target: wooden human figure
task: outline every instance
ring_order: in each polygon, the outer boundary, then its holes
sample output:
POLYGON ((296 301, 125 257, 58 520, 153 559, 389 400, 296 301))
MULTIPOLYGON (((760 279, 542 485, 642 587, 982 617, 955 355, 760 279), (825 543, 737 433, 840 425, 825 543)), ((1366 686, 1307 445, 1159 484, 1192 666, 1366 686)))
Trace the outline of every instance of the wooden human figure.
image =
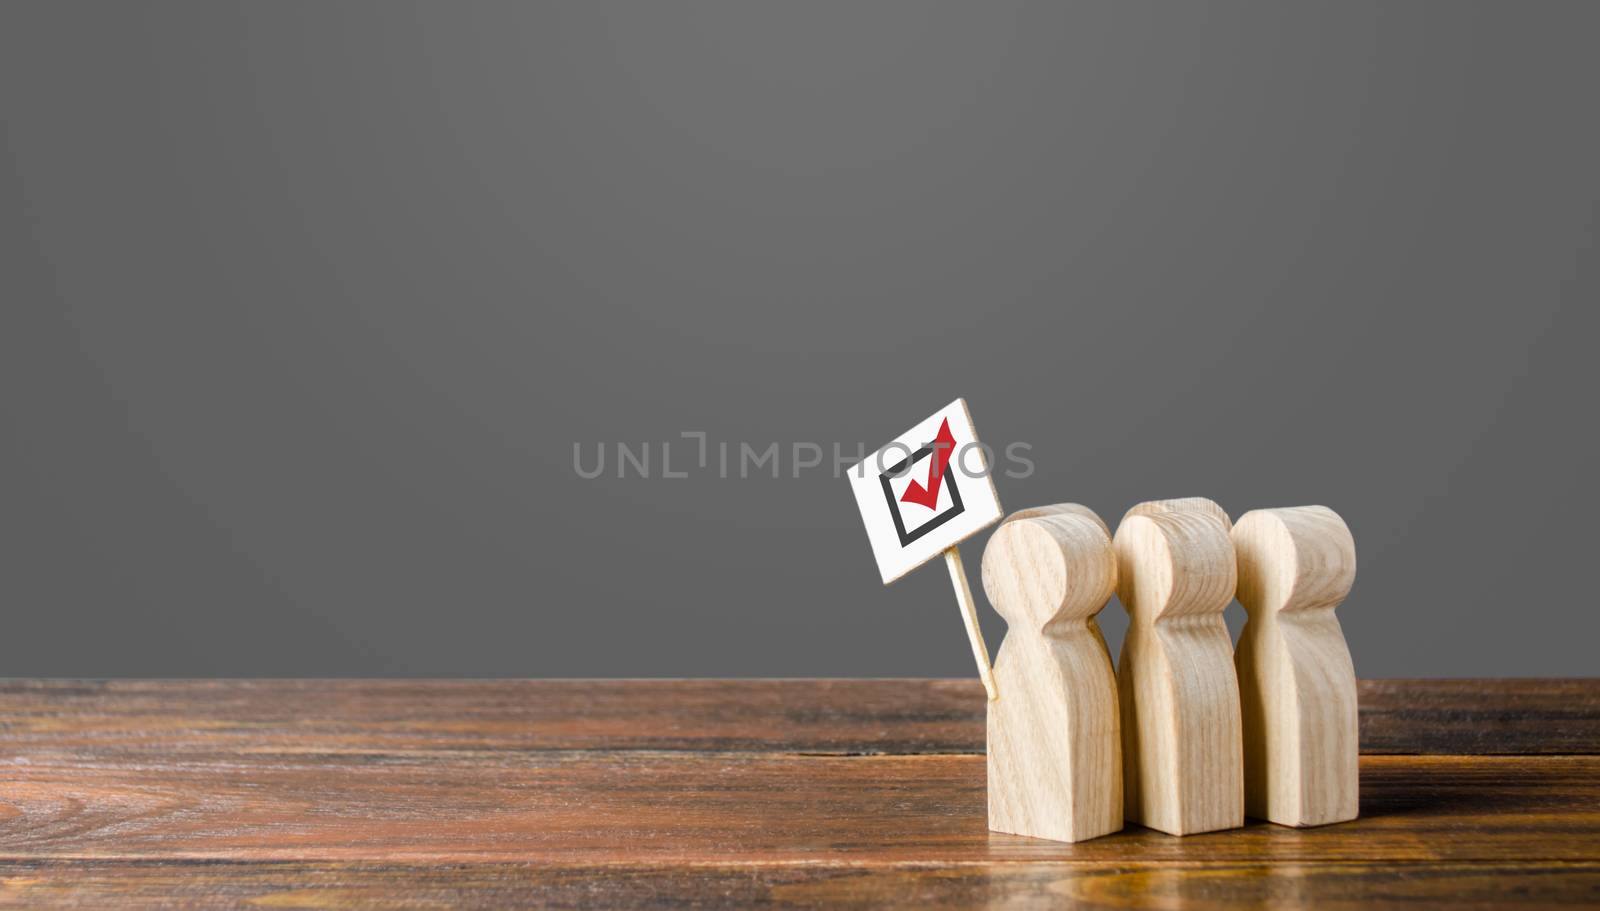
MULTIPOLYGON (((1003 523, 1021 519, 1063 514, 1069 514, 1081 516, 1094 522, 1104 534, 1107 541, 1111 541, 1112 531, 1100 516, 1089 507, 1074 502, 1035 507, 1031 507, 1016 511, 1003 519, 1003 523)), ((1108 665, 1111 661, 1111 653, 1098 624, 1091 616, 1088 628, 1105 653, 1108 665)))
POLYGON ((988 704, 988 827, 1001 832, 1075 842, 1117 831, 1123 826, 1121 765, 1116 683, 1108 652, 1094 618, 1115 589, 1116 563, 1104 523, 1087 508, 1069 504, 1024 511, 1004 521, 988 542, 982 560, 983 590, 1009 626, 993 666, 1000 698, 988 704))
POLYGON ((1232 533, 1238 565, 1238 599, 1248 613, 1236 656, 1243 712, 1246 807, 1249 815, 1288 826, 1313 826, 1355 819, 1358 814, 1358 725, 1356 683, 1352 660, 1335 611, 1350 590, 1357 572, 1353 536, 1340 516, 1324 506, 1255 510, 1242 517, 1232 533))
POLYGON ((1118 596, 1131 617, 1117 671, 1122 730, 1126 815, 1130 820, 1177 836, 1241 826, 1244 813, 1240 703, 1231 642, 1222 614, 1234 596, 1236 574, 1233 547, 1221 508, 1207 499, 1140 504, 1125 516, 1113 539, 1118 562, 1118 596))
POLYGON ((1147 501, 1132 507, 1124 516, 1124 520, 1129 516, 1158 514, 1176 512, 1196 512, 1217 519, 1230 533, 1233 525, 1226 511, 1215 501, 1201 497, 1171 499, 1147 501))

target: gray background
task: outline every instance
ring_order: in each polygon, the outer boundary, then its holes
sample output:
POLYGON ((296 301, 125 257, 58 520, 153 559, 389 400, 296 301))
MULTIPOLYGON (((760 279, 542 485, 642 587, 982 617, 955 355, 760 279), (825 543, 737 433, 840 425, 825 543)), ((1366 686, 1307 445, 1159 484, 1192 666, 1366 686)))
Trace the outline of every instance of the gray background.
MULTIPOLYGON (((935 565, 882 589, 846 483, 827 470, 774 478, 579 479, 572 446, 667 441, 696 430, 716 441, 877 445, 960 394, 990 442, 1031 442, 1036 474, 997 482, 1007 509, 1073 499, 1114 520, 1142 498, 1209 494, 1236 515, 1257 506, 1327 503, 1355 530, 1361 575, 1341 615, 1362 675, 1587 675, 1596 671, 1594 413, 1600 138, 1600 3, 1040 3, 244 4, 202 2, 0 4, 0 605, 0 675, 971 675, 971 664, 945 573, 935 565)), ((1114 645, 1124 625, 1115 605, 1103 617, 1114 645)), ((991 647, 1004 626, 984 607, 991 647)))

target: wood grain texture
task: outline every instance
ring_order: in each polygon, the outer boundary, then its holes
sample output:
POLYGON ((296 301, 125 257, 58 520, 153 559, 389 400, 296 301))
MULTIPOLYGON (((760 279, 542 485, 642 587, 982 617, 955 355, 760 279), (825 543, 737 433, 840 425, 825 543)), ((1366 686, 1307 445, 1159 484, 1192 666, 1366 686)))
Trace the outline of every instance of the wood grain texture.
MULTIPOLYGON (((1591 906, 1600 900, 1600 755, 1363 755, 1360 820, 1307 831, 1266 824, 1180 839, 1138 827, 1075 845, 994 833, 985 826, 984 694, 976 681, 150 681, 0 683, 0 908, 362 908, 1050 906, 1223 908, 1244 906, 1499 907, 1591 906), (890 753, 859 750, 879 741, 890 753)), ((1437 750, 1479 741, 1473 719, 1499 727, 1494 742, 1538 747, 1531 733, 1542 727, 1575 752, 1593 752, 1600 715, 1600 681, 1365 681, 1360 691, 1369 735, 1386 748, 1437 750)))
MULTIPOLYGON (((0 746, 13 751, 90 749, 103 755, 186 751, 291 752, 627 750, 711 752, 758 751, 829 754, 984 753, 986 704, 978 681, 961 679, 659 680, 296 680, 0 680, 0 746)), ((1600 685, 1593 679, 1394 679, 1357 681, 1363 754, 1600 754, 1600 685)))
POLYGON ((1305 831, 1256 822, 1236 830, 1183 839, 1140 827, 1073 844, 989 832, 985 820, 985 760, 971 755, 844 757, 583 752, 574 753, 281 756, 190 755, 132 762, 73 755, 36 755, 7 765, 0 814, 0 860, 42 859, 504 863, 956 864, 1045 860, 1207 862, 1600 861, 1600 757, 1363 757, 1362 818, 1347 825, 1305 831))
POLYGON ((1196 512, 1214 518, 1222 524, 1225 530, 1231 531, 1232 523, 1227 511, 1212 499, 1201 497, 1187 497, 1147 501, 1137 504, 1125 513, 1123 520, 1136 515, 1157 515, 1178 512, 1196 512))
POLYGON ((1002 697, 988 706, 988 826, 995 831, 1076 842, 1120 830, 1123 824, 1121 753, 1116 679, 1106 645, 1094 619, 1115 590, 1117 563, 1103 522, 1080 509, 1035 510, 1030 517, 1008 519, 989 540, 982 559, 983 586, 990 601, 1009 627, 996 662, 1002 697))
POLYGON ((71 909, 75 911, 203 909, 226 911, 365 909, 380 911, 571 908, 653 909, 691 907, 758 907, 779 909, 962 908, 1183 909, 1187 911, 1232 911, 1239 908, 1440 908, 1469 909, 1593 907, 1600 899, 1600 864, 1547 862, 1316 864, 1231 863, 1199 864, 1148 863, 1134 860, 1110 865, 1069 861, 930 868, 914 865, 606 865, 310 863, 65 861, 0 863, 0 909, 71 909))
POLYGON ((1097 523, 1109 541, 1112 531, 1097 513, 1085 505, 1073 503, 1062 503, 1021 509, 1006 516, 1003 522, 1009 522, 1023 519, 1064 515, 1074 515, 1083 517, 1097 523))
POLYGON ((1126 816, 1130 820, 1178 836, 1240 826, 1244 815, 1242 740, 1239 696, 1231 642, 1222 614, 1235 592, 1235 557, 1227 529, 1216 517, 1196 509, 1128 514, 1113 538, 1118 562, 1118 595, 1131 618, 1116 671, 1122 724, 1126 816))
POLYGON ((1600 753, 1600 682, 1593 678, 1561 679, 1386 679, 1357 681, 1362 754, 1523 754, 1600 753))
POLYGON ((1316 826, 1353 819, 1357 814, 1358 709, 1355 670, 1335 609, 1349 593, 1357 573, 1354 540, 1340 516, 1323 506, 1252 510, 1232 530, 1239 575, 1237 598, 1248 614, 1235 655, 1240 687, 1244 740, 1246 810, 1249 815, 1290 826, 1316 826))

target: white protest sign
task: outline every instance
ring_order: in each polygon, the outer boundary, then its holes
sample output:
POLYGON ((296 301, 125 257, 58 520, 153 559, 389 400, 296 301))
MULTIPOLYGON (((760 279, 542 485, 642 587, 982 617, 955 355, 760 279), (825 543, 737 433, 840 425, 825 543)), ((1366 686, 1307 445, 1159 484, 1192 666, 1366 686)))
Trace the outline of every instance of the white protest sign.
POLYGON ((979 442, 964 400, 957 399, 904 433, 849 471, 849 478, 884 585, 894 581, 938 555, 944 555, 983 684, 990 700, 998 698, 989 657, 977 620, 976 609, 957 544, 1001 519, 1003 513, 992 481, 986 452, 979 442))
POLYGON ((986 453, 979 444, 964 400, 957 399, 904 433, 849 471, 849 478, 884 584, 895 580, 1002 518, 1002 510, 989 473, 986 453))

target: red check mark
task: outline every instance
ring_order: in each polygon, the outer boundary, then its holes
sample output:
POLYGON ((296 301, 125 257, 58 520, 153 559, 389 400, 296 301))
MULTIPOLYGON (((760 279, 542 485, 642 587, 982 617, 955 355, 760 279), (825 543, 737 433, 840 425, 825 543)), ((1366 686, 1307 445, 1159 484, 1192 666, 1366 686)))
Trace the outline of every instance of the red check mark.
POLYGON ((900 502, 916 503, 929 509, 935 509, 946 468, 955 447, 955 441, 945 418, 932 444, 933 452, 930 461, 929 475, 925 485, 912 481, 901 495, 900 502))

